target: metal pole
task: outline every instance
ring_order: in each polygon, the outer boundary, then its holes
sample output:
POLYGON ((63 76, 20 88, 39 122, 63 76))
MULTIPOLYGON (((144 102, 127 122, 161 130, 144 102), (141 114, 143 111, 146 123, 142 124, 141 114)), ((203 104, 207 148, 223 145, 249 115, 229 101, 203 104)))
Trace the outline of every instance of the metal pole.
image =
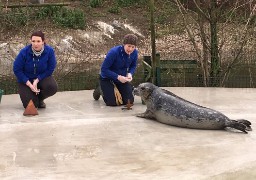
POLYGON ((153 82, 151 83, 156 84, 156 53, 155 36, 155 31, 154 14, 154 0, 150 0, 150 18, 151 16, 150 23, 151 36, 151 40, 152 56, 152 67, 153 75, 152 80, 153 82))

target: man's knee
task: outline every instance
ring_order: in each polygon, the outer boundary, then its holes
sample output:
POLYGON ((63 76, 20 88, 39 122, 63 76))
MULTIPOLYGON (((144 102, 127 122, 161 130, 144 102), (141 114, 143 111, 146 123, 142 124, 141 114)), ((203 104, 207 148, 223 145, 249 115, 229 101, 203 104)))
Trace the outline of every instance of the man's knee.
POLYGON ((117 104, 112 102, 106 102, 106 105, 109 106, 117 106, 117 104))
POLYGON ((48 87, 48 88, 51 93, 51 95, 54 95, 57 91, 58 87, 57 84, 50 84, 48 87))
POLYGON ((116 101, 114 100, 108 99, 104 98, 106 99, 103 98, 106 105, 109 106, 117 106, 116 101))

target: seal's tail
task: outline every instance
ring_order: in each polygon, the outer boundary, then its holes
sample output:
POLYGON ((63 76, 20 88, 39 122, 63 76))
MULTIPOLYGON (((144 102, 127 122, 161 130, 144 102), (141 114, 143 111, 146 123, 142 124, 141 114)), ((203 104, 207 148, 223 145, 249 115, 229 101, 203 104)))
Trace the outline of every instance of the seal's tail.
POLYGON ((250 126, 251 124, 251 122, 247 120, 241 119, 237 120, 229 120, 231 121, 227 123, 226 126, 229 127, 239 130, 245 133, 248 133, 246 132, 252 130, 250 126))

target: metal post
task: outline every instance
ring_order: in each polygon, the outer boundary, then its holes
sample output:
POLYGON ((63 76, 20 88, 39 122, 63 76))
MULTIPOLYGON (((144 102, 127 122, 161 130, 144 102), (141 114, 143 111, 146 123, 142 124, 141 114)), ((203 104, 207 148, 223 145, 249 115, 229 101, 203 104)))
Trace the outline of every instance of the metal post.
POLYGON ((153 74, 152 81, 153 81, 152 83, 156 84, 156 53, 155 36, 155 32, 154 15, 154 0, 150 0, 150 14, 151 19, 150 23, 151 35, 151 39, 152 55, 152 68, 153 74))
POLYGON ((157 86, 161 86, 161 76, 160 61, 160 53, 156 53, 156 84, 157 86))

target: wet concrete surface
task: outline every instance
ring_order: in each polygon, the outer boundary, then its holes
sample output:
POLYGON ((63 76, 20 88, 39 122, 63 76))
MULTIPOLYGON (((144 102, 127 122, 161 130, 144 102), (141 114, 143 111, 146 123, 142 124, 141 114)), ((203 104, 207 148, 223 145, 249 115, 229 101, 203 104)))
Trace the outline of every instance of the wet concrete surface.
MULTIPOLYGON (((246 134, 237 131, 225 130, 203 130, 189 129, 170 126, 153 121, 139 118, 134 115, 144 112, 146 108, 141 102, 139 97, 135 97, 135 103, 132 110, 121 110, 121 107, 106 107, 101 97, 99 101, 94 101, 92 97, 92 89, 83 91, 59 92, 54 96, 46 100, 47 108, 38 110, 39 116, 27 117, 23 116, 24 111, 18 95, 3 95, 0 107, 0 179, 15 180, 32 180, 37 179, 48 180, 57 179, 78 180, 82 179, 95 180, 103 179, 110 180, 140 180, 148 179, 152 180, 189 179, 223 180, 236 179, 256 179, 256 134, 254 130, 246 134)), ((232 119, 249 119, 252 123, 252 128, 255 129, 256 119, 256 89, 206 88, 192 88, 172 87, 167 89, 184 98, 195 103, 220 111, 232 119)))

